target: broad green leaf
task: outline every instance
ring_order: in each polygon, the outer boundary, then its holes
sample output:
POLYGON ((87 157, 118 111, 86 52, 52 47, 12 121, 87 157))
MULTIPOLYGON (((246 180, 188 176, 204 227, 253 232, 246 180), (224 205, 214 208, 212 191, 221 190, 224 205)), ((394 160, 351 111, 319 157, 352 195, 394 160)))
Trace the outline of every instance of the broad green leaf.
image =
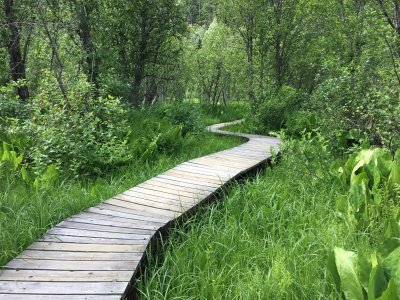
POLYGON ((387 221, 387 225, 385 231, 385 237, 388 238, 400 238, 400 223, 393 219, 391 219, 387 221))
POLYGON ((340 277, 337 268, 335 260, 335 255, 334 251, 330 251, 328 255, 327 266, 328 271, 330 272, 333 278, 335 285, 337 291, 340 292, 340 277))
POLYGON ((400 295, 400 247, 399 247, 392 252, 384 259, 383 264, 384 267, 388 272, 396 288, 397 295, 400 295))
POLYGON ((382 296, 378 298, 375 299, 378 300, 399 300, 398 288, 396 292, 396 285, 395 285, 393 280, 390 280, 387 288, 382 294, 382 296))
POLYGON ((387 279, 385 275, 384 270, 380 265, 376 265, 372 270, 370 275, 368 287, 368 300, 375 300, 377 296, 378 297, 382 295, 383 291, 386 289, 388 284, 387 279))
POLYGON ((391 170, 388 181, 388 186, 390 191, 393 192, 396 186, 400 186, 400 162, 396 160, 392 164, 391 170))
POLYGON ((10 152, 10 146, 4 142, 3 143, 3 154, 1 158, 2 161, 12 161, 12 156, 10 152))
POLYGON ((369 289, 368 288, 371 270, 373 269, 373 264, 376 264, 376 256, 362 253, 358 253, 357 260, 357 267, 360 283, 365 290, 369 289))
POLYGON ((340 195, 337 199, 337 208, 339 212, 346 216, 348 211, 348 199, 347 195, 340 195))
POLYGON ((53 165, 49 165, 51 166, 48 166, 45 172, 41 177, 41 181, 44 186, 47 187, 56 181, 59 175, 59 174, 55 166, 53 165))
POLYGON ((21 169, 21 175, 22 179, 24 182, 28 182, 29 180, 29 178, 28 171, 27 171, 25 166, 22 166, 21 169))
POLYGON ((383 257, 385 257, 389 255, 392 252, 399 247, 400 247, 400 239, 398 238, 387 238, 379 245, 378 250, 379 254, 383 257))
POLYGON ((359 169, 370 162, 374 157, 379 150, 377 149, 367 149, 369 150, 364 150, 360 151, 355 159, 356 164, 352 170, 352 174, 351 177, 356 176, 359 169))
POLYGON ((335 260, 337 269, 340 279, 340 283, 341 289, 345 295, 347 300, 364 300, 363 291, 360 282, 358 278, 357 265, 357 254, 351 251, 347 251, 341 248, 334 248, 335 260))
POLYGON ((21 154, 21 155, 15 158, 14 163, 15 170, 17 170, 18 166, 19 167, 23 160, 24 156, 24 154, 21 154))

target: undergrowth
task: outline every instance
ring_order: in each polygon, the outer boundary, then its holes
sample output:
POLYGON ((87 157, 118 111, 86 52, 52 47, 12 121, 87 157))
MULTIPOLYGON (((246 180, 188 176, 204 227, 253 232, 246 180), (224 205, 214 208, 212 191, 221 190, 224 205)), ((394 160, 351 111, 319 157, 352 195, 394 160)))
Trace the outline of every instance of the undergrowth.
POLYGON ((121 163, 91 165, 91 170, 98 170, 89 176, 80 176, 73 178, 54 168, 37 178, 36 183, 23 179, 23 173, 24 163, 15 152, 8 148, 0 157, 0 266, 5 264, 19 253, 48 229, 64 219, 104 200, 177 165, 192 158, 213 153, 217 151, 235 146, 243 142, 241 139, 232 137, 219 137, 194 127, 190 120, 183 120, 185 123, 179 123, 179 116, 174 116, 172 112, 166 112, 170 115, 160 122, 160 115, 165 113, 164 109, 159 109, 155 111, 142 111, 131 115, 130 122, 134 122, 130 131, 131 150, 132 158, 121 163), (182 128, 189 124, 190 128, 183 135, 182 128), (176 125, 170 125, 177 119, 176 125))
POLYGON ((145 281, 139 283, 142 299, 320 299, 333 299, 339 296, 330 273, 327 268, 329 253, 336 247, 366 251, 374 247, 367 232, 356 232, 350 228, 336 208, 336 199, 347 190, 332 171, 345 162, 341 159, 334 159, 328 151, 326 141, 320 136, 305 135, 301 141, 288 140, 281 160, 266 171, 247 181, 245 185, 234 185, 227 193, 223 200, 201 211, 182 227, 174 231, 171 238, 166 242, 163 258, 153 258, 145 275, 145 281))

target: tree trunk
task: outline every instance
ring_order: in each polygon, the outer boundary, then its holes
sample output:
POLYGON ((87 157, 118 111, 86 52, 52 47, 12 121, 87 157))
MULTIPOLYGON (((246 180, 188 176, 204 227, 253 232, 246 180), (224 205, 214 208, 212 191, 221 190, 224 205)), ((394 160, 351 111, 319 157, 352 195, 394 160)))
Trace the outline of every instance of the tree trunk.
POLYGON ((283 62, 282 55, 281 42, 281 38, 280 33, 277 33, 275 40, 275 75, 276 85, 277 89, 280 89, 282 86, 282 82, 283 62))
POLYGON ((129 99, 133 106, 139 107, 140 103, 140 99, 141 97, 140 93, 142 82, 144 78, 144 74, 146 66, 147 54, 148 48, 149 32, 147 16, 148 15, 146 6, 141 11, 140 36, 140 43, 138 48, 139 54, 138 52, 134 70, 134 77, 129 99))
MULTIPOLYGON (((13 81, 23 80, 26 79, 26 57, 22 56, 20 44, 21 44, 21 35, 17 20, 15 14, 14 8, 14 4, 13 0, 4 0, 4 9, 8 30, 9 28, 10 38, 8 46, 9 59, 11 77, 13 81)), ((17 91, 18 95, 22 101, 26 101, 29 97, 29 91, 27 86, 24 84, 17 87, 17 91)))
POLYGON ((141 97, 140 92, 143 78, 144 70, 142 66, 136 66, 135 69, 134 74, 134 78, 131 90, 129 97, 129 100, 134 107, 139 107, 140 105, 140 99, 141 97))
POLYGON ((99 88, 98 78, 99 72, 98 62, 97 62, 91 36, 91 26, 89 18, 93 10, 91 6, 86 4, 79 7, 79 34, 82 44, 83 49, 86 53, 87 73, 89 81, 95 86, 96 90, 100 89, 99 88))

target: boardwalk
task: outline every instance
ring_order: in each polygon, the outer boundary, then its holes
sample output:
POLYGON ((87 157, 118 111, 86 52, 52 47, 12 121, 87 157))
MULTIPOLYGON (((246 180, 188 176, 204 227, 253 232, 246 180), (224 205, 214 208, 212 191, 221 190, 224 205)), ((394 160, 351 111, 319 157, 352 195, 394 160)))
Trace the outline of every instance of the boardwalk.
MULTIPOLYGON (((271 156, 271 148, 278 149, 279 140, 275 138, 253 135, 234 133, 249 140, 242 145, 183 163, 96 206, 91 208, 60 223, 46 233, 0 271, 0 300, 39 300, 78 299, 115 300, 131 296, 132 287, 130 283, 136 275, 149 243, 158 231, 169 226, 171 222, 181 217, 201 202, 208 199, 230 181, 263 163, 271 156)), ((220 129, 227 124, 219 124, 208 127, 210 131, 220 134, 234 134, 220 129)))

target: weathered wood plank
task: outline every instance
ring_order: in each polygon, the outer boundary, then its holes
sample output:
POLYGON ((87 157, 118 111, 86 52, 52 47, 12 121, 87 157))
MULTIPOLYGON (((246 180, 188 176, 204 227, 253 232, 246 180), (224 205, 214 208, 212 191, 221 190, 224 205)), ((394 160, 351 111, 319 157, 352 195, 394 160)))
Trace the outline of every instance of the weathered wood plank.
POLYGON ((149 234, 123 233, 107 232, 93 231, 81 229, 73 229, 65 228, 55 227, 49 230, 46 234, 57 235, 64 235, 73 236, 86 237, 107 238, 122 239, 135 240, 139 240, 148 239, 152 236, 149 234))
POLYGON ((94 225, 98 225, 111 227, 116 228, 124 228, 131 229, 138 228, 152 230, 157 230, 160 223, 151 222, 140 220, 129 220, 125 218, 121 218, 114 216, 107 215, 88 212, 84 212, 72 217, 66 220, 73 222, 77 222, 94 225))
POLYGON ((203 186, 209 188, 210 188, 215 191, 216 189, 220 188, 220 183, 213 183, 197 179, 192 179, 187 176, 178 174, 172 175, 172 171, 168 174, 164 173, 157 176, 156 178, 159 179, 163 179, 172 181, 176 182, 180 182, 190 184, 194 184, 199 186, 203 186))
POLYGON ((118 295, 64 295, 52 295, 34 294, 36 295, 30 294, 0 294, 0 300, 120 300, 122 296, 118 295))
MULTIPOLYGON (((69 220, 71 221, 64 221, 55 226, 55 228, 61 228, 78 229, 94 231, 105 232, 125 233, 138 234, 148 234, 150 235, 154 233, 157 228, 156 227, 148 228, 149 229, 141 228, 133 228, 132 226, 129 228, 123 227, 111 226, 111 222, 107 224, 103 225, 79 222, 80 219, 76 218, 75 221, 69 220)), ((85 221, 87 220, 82 220, 85 221)), ((136 226, 139 227, 141 226, 136 226)))
POLYGON ((54 251, 60 251, 83 252, 113 252, 120 253, 118 252, 125 253, 142 253, 146 249, 146 245, 139 244, 127 245, 119 245, 121 244, 114 245, 98 244, 82 243, 64 243, 42 242, 35 242, 28 247, 29 250, 54 251))
POLYGON ((213 169, 205 167, 200 167, 202 166, 187 163, 179 165, 175 168, 178 170, 187 170, 196 173, 209 176, 227 180, 231 179, 236 173, 237 172, 229 172, 229 170, 221 170, 213 169))
POLYGON ((214 184, 221 186, 227 181, 225 178, 225 180, 219 177, 215 176, 204 175, 191 171, 184 170, 180 170, 176 168, 174 168, 162 174, 162 175, 175 176, 180 177, 185 179, 186 178, 192 180, 197 180, 214 184))
POLYGON ((40 242, 64 243, 90 244, 113 245, 133 245, 131 244, 140 245, 147 245, 149 238, 131 239, 104 238, 96 237, 85 237, 77 236, 59 235, 46 234, 37 240, 40 242))
POLYGON ((5 294, 10 293, 21 294, 66 295, 120 295, 127 285, 127 282, 51 282, 31 282, 19 281, 15 282, 9 281, 0 281, 0 293, 5 294))
POLYGON ((141 213, 141 215, 137 214, 120 212, 118 211, 107 209, 102 206, 97 206, 95 207, 90 208, 86 211, 109 216, 118 217, 123 219, 130 220, 135 220, 151 222, 156 225, 159 224, 162 226, 164 223, 170 219, 167 217, 163 217, 159 215, 156 217, 152 217, 148 216, 145 212, 141 213))
POLYGON ((187 202, 188 204, 192 203, 193 204, 195 200, 199 198, 195 196, 191 197, 176 195, 168 194, 154 190, 149 189, 145 188, 133 188, 135 189, 128 190, 123 193, 123 194, 135 196, 136 192, 141 192, 142 194, 160 198, 163 199, 175 200, 179 203, 187 202))
POLYGON ((31 270, 52 270, 75 271, 114 271, 112 270, 129 271, 134 270, 138 261, 130 260, 132 261, 64 261, 54 260, 24 259, 16 258, 4 267, 4 269, 31 270))
POLYGON ((173 213, 182 212, 184 208, 189 205, 184 206, 176 202, 172 203, 165 203, 155 202, 150 200, 140 199, 134 197, 130 197, 126 195, 119 195, 121 196, 116 196, 110 199, 103 203, 105 203, 123 207, 129 209, 141 209, 141 206, 149 207, 152 209, 159 209, 169 211, 173 213))
POLYGON ((215 187, 211 186, 201 185, 193 181, 191 183, 187 181, 184 181, 176 176, 173 180, 171 177, 163 177, 157 176, 152 179, 154 182, 168 184, 166 185, 181 187, 186 187, 195 189, 199 190, 202 189, 203 191, 214 192, 218 187, 216 184, 215 187))
POLYGON ((131 201, 135 203, 140 203, 140 201, 144 202, 148 201, 150 206, 150 203, 154 203, 154 205, 164 205, 168 204, 175 205, 179 207, 186 205, 192 206, 194 202, 192 198, 187 199, 187 198, 180 197, 177 195, 167 195, 167 197, 161 196, 159 194, 155 195, 156 194, 150 194, 154 190, 150 190, 146 193, 142 191, 141 192, 131 189, 133 190, 128 190, 123 193, 113 197, 116 198, 127 201, 131 201))
POLYGON ((142 253, 131 253, 127 252, 125 253, 103 252, 85 252, 53 251, 47 251, 45 252, 41 250, 24 250, 17 258, 24 259, 33 259, 57 260, 90 261, 114 261, 138 261, 142 257, 142 253))
POLYGON ((117 205, 111 204, 106 201, 97 207, 101 209, 103 209, 129 214, 140 214, 143 216, 153 216, 158 218, 162 218, 164 221, 173 218, 177 213, 173 211, 159 208, 152 207, 141 204, 132 203, 131 208, 128 208, 117 205))
POLYGON ((173 195, 183 196, 191 198, 196 197, 200 197, 204 196, 206 197, 210 194, 208 191, 185 188, 182 188, 176 187, 166 184, 159 183, 154 181, 151 181, 151 183, 142 184, 141 187, 173 195))
POLYGON ((5 269, 0 271, 1 281, 33 281, 56 282, 77 282, 81 281, 86 282, 126 282, 130 280, 133 272, 131 270, 125 271, 117 271, 113 270, 101 271, 97 271, 89 270, 91 271, 49 270, 25 270, 5 269))

